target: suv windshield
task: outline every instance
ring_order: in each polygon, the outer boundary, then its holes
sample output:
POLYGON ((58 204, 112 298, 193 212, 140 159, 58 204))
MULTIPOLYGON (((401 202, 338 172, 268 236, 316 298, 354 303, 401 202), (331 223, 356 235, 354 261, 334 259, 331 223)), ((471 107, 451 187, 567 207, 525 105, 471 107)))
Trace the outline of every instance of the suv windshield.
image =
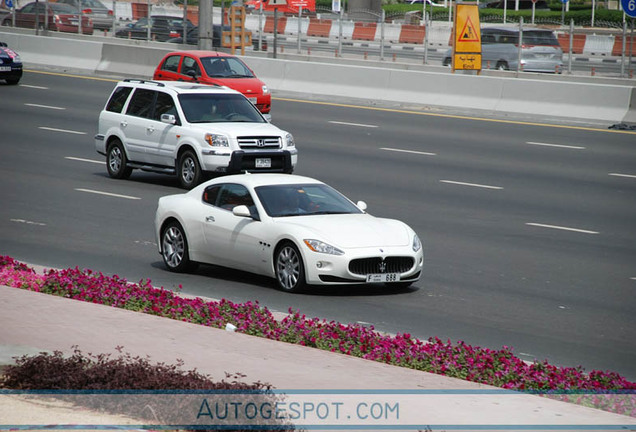
POLYGON ((253 104, 242 95, 238 94, 216 94, 212 93, 204 94, 199 93, 195 94, 182 94, 178 96, 187 121, 190 123, 205 123, 238 122, 267 123, 258 110, 253 104))

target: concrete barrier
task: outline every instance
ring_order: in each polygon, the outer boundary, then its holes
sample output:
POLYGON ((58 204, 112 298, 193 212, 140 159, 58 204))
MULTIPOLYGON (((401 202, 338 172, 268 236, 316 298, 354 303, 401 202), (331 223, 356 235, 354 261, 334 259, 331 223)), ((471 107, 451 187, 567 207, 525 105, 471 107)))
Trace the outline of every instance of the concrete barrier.
POLYGON ((97 66, 94 70, 97 73, 124 75, 149 78, 153 76, 155 69, 163 57, 168 53, 174 50, 170 47, 166 48, 159 48, 141 45, 130 45, 103 43, 100 60, 97 66))
MULTIPOLYGON (((243 59, 272 90, 415 104, 468 109, 480 109, 506 113, 527 114, 612 122, 636 122, 636 87, 628 82, 611 83, 575 82, 537 78, 518 78, 513 74, 491 76, 412 70, 268 58, 243 55, 243 59)), ((30 64, 65 70, 81 70, 94 73, 147 78, 151 78, 161 58, 176 47, 158 47, 151 43, 136 41, 97 41, 37 36, 23 32, 0 32, 0 39, 19 52, 28 68, 30 64)))
POLYGON ((310 21, 307 32, 307 36, 322 37, 328 37, 332 26, 332 20, 323 20, 315 18, 311 18, 310 21))
POLYGON ((585 40, 585 44, 583 49, 583 53, 588 54, 606 55, 610 56, 614 45, 614 41, 615 37, 612 35, 587 35, 585 40))
POLYGON ((95 70, 101 60, 102 52, 102 43, 77 39, 70 39, 59 37, 49 37, 37 36, 24 32, 19 33, 1 33, 1 40, 6 43, 19 54, 25 64, 51 65, 57 69, 70 71, 95 70))
POLYGON ((455 75, 416 71, 412 71, 320 63, 301 62, 249 57, 243 58, 259 77, 275 90, 318 94, 383 101, 397 101, 416 104, 448 106, 476 109, 494 109, 502 92, 500 79, 462 75, 455 75), (475 78, 487 78, 475 85, 475 78))
MULTIPOLYGON (((385 42, 399 43, 400 39, 401 31, 401 25, 389 24, 384 24, 384 38, 385 42)), ((381 34, 381 30, 379 27, 376 33, 376 41, 382 41, 381 34)))
MULTIPOLYGON (((298 24, 299 20, 297 16, 295 17, 288 17, 287 22, 286 20, 285 34, 289 34, 299 36, 299 31, 298 24)), ((307 31, 309 24, 309 18, 305 17, 300 19, 300 35, 307 35, 307 31)))
POLYGON ((636 116, 634 87, 629 85, 576 83, 535 79, 521 79, 513 77, 484 76, 390 69, 323 63, 315 63, 252 57, 242 57, 250 67, 274 90, 377 100, 381 101, 443 106, 465 109, 478 109, 517 114, 527 114, 612 122, 620 122, 636 116))
POLYGON ((632 90, 630 86, 595 84, 585 84, 584 88, 577 83, 559 82, 550 82, 534 80, 503 80, 503 91, 495 109, 498 111, 531 114, 539 114, 551 117, 567 117, 610 121, 623 121, 629 109, 632 90))

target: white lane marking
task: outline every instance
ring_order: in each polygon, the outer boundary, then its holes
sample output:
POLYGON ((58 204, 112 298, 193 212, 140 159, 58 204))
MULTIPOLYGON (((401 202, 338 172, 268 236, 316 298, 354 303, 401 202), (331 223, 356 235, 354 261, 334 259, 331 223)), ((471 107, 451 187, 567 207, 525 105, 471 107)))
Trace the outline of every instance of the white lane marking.
POLYGON ((105 162, 103 161, 94 160, 81 158, 67 156, 65 159, 77 161, 93 163, 98 164, 105 164, 105 162))
POLYGON ((541 146, 554 147, 560 148, 575 149, 585 149, 585 147, 577 146, 562 145, 556 144, 547 143, 533 142, 526 142, 526 144, 533 145, 541 146))
POLYGON ((96 194, 109 196, 128 199, 133 200, 139 200, 142 198, 138 197, 130 196, 117 194, 106 192, 87 189, 79 188, 74 189, 78 191, 96 194))
POLYGON ((329 123, 342 125, 355 126, 360 127, 375 128, 379 127, 376 125, 361 124, 344 122, 334 121, 328 121, 329 123))
POLYGON ((38 104, 26 103, 24 104, 27 106, 42 108, 52 109, 59 110, 64 110, 67 108, 61 107, 51 106, 38 104))
POLYGON ((426 155, 433 156, 438 155, 435 153, 425 152, 409 150, 392 148, 380 148, 380 150, 409 153, 414 154, 426 155))
POLYGON ((10 219, 11 222, 21 223, 29 225, 46 226, 46 224, 45 223, 37 222, 21 219, 10 219))
POLYGON ((36 86, 37 85, 20 84, 20 87, 24 87, 28 88, 39 89, 48 90, 49 88, 50 87, 36 86))
POLYGON ((57 132, 69 133, 71 134, 86 135, 86 132, 77 131, 61 129, 56 128, 46 127, 40 126, 42 127, 38 127, 39 129, 57 132))
POLYGON ((589 234, 599 234, 599 232, 568 227, 551 225, 536 223, 526 223, 526 225, 545 228, 555 229, 582 233, 589 234))
POLYGON ((636 175, 627 174, 615 173, 610 173, 607 175, 613 176, 629 178, 636 178, 636 175))
POLYGON ((632 277, 629 279, 633 280, 636 280, 636 277, 632 277))
POLYGON ((158 245, 154 242, 150 241, 139 240, 134 241, 135 244, 139 244, 145 246, 151 246, 155 247, 158 245))
POLYGON ((489 189, 494 189, 499 190, 503 189, 503 187, 487 185, 470 183, 461 182, 448 180, 440 180, 440 182, 445 183, 459 185, 474 187, 484 188, 489 189))

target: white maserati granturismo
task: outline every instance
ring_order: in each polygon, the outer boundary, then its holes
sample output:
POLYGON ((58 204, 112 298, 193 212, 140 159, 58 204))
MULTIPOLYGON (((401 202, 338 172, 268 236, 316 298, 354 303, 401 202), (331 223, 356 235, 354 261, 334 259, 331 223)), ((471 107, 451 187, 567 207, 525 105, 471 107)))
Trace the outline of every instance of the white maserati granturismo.
POLYGON ((330 186, 312 178, 283 174, 241 174, 215 178, 202 184, 187 193, 160 197, 155 219, 157 243, 165 264, 170 271, 179 272, 190 271, 198 262, 237 269, 274 278, 281 290, 292 292, 300 291, 308 285, 385 283, 389 286, 409 286, 420 278, 423 265, 422 244, 416 233, 406 224, 398 220, 374 217, 366 212, 366 205, 362 200, 355 204, 330 186))

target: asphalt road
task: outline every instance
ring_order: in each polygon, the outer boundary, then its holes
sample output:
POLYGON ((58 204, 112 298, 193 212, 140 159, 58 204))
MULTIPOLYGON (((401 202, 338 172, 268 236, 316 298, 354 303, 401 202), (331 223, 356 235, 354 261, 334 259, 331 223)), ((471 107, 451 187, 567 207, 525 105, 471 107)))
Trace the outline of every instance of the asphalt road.
POLYGON ((308 315, 340 321, 368 323, 383 331, 406 332, 423 339, 433 336, 495 349, 509 345, 524 360, 545 359, 554 364, 616 371, 636 381, 636 132, 614 132, 598 125, 526 123, 497 119, 479 119, 441 111, 388 109, 329 104, 305 98, 274 96, 273 122, 294 134, 300 152, 296 173, 320 178, 356 200, 366 200, 371 214, 402 219, 418 231, 425 247, 425 271, 422 279, 409 290, 391 291, 375 286, 317 288, 309 294, 292 295, 275 290, 273 280, 207 265, 190 275, 175 275, 164 270, 154 239, 153 220, 157 199, 163 195, 182 192, 173 177, 137 172, 127 181, 108 179, 103 159, 95 152, 93 139, 99 113, 115 82, 29 71, 18 86, 0 86, 0 254, 43 266, 89 268, 137 281, 148 278, 156 285, 172 289, 182 285, 185 293, 238 301, 256 300, 273 310, 297 309, 308 315))

